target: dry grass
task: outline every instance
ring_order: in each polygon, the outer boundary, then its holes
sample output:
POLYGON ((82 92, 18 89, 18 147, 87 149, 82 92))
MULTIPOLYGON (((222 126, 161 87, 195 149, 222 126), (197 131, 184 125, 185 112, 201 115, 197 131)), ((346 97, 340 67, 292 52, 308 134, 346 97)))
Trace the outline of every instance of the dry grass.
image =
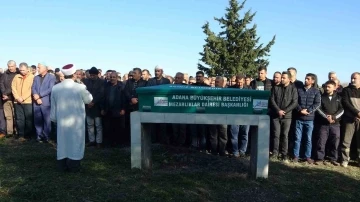
POLYGON ((360 168, 352 166, 345 168, 330 166, 322 166, 306 165, 305 163, 285 165, 277 161, 270 161, 270 174, 268 180, 249 180, 247 171, 249 164, 249 159, 232 159, 193 152, 187 150, 154 145, 153 150, 154 167, 152 171, 130 170, 130 148, 97 149, 93 148, 85 150, 86 156, 83 162, 83 170, 76 174, 65 174, 56 172, 55 150, 51 145, 32 142, 21 143, 11 140, 0 140, 0 201, 17 201, 21 202, 30 201, 82 201, 86 202, 107 201, 243 201, 358 201, 360 197, 360 168))

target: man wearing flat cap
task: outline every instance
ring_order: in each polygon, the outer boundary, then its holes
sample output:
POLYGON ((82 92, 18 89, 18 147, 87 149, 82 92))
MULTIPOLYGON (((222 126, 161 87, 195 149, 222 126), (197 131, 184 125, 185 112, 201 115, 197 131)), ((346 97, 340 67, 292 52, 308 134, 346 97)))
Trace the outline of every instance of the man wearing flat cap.
POLYGON ((86 90, 86 86, 75 82, 77 78, 75 73, 76 69, 73 64, 69 64, 60 69, 66 79, 53 87, 51 95, 51 107, 50 120, 57 124, 57 150, 58 170, 63 171, 77 172, 80 168, 80 161, 83 159, 85 146, 85 104, 89 104, 92 100, 92 95, 86 90))
POLYGON ((92 67, 89 71, 90 78, 83 81, 85 85, 93 97, 93 99, 90 103, 86 105, 86 116, 87 128, 89 137, 89 141, 88 146, 96 146, 100 149, 102 147, 103 135, 103 129, 102 124, 101 111, 103 106, 104 96, 104 81, 98 77, 99 72, 96 67, 92 67), (96 128, 96 133, 94 132, 96 128))

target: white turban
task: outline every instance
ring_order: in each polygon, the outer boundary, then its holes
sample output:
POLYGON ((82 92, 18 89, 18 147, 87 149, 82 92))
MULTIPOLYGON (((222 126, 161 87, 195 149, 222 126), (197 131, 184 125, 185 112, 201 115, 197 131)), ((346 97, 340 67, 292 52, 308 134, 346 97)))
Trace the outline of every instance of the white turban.
POLYGON ((160 66, 158 64, 155 68, 155 70, 162 70, 164 69, 160 66))
POLYGON ((63 76, 68 76, 73 75, 76 71, 76 69, 74 65, 72 64, 67 64, 69 65, 64 65, 66 66, 62 67, 61 72, 65 75, 63 76))

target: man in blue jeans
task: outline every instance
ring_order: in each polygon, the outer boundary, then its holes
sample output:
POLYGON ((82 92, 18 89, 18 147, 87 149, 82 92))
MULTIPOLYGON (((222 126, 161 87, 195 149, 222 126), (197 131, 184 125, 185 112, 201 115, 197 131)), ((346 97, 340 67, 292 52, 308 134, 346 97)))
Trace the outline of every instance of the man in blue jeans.
POLYGON ((320 107, 321 103, 321 98, 320 91, 314 87, 316 83, 316 75, 311 73, 306 74, 304 87, 298 89, 298 104, 297 109, 298 113, 296 117, 296 130, 294 150, 294 157, 293 161, 296 163, 299 159, 299 155, 302 137, 305 136, 304 138, 305 144, 304 142, 305 155, 306 161, 311 164, 315 162, 311 159, 312 139, 312 134, 314 126, 314 122, 315 114, 316 110, 320 107))
MULTIPOLYGON (((244 157, 247 149, 248 140, 249 126, 247 125, 232 125, 230 126, 231 138, 232 150, 233 156, 237 158, 240 157, 244 157), (240 148, 239 145, 239 137, 240 139, 240 148)), ((245 77, 242 75, 236 75, 235 85, 229 87, 229 88, 244 89, 249 89, 249 87, 245 86, 245 77)))
POLYGON ((241 157, 245 157, 245 155, 247 148, 248 141, 249 125, 231 125, 230 127, 231 137, 231 141, 233 152, 232 150, 233 156, 233 157, 237 158, 241 157), (240 139, 240 143, 239 145, 239 140, 237 139, 240 139))

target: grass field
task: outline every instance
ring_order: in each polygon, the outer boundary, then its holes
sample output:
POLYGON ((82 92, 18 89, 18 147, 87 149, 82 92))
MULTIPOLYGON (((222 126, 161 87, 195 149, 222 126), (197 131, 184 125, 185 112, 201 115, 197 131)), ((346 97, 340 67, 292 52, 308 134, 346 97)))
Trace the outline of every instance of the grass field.
POLYGON ((130 170, 130 148, 98 149, 94 148, 86 149, 84 159, 82 163, 84 169, 79 173, 57 173, 56 168, 56 150, 49 144, 41 144, 33 142, 21 143, 12 139, 2 139, 0 143, 0 201, 17 201, 21 202, 30 201, 81 201, 85 202, 108 201, 249 201, 360 201, 360 168, 352 166, 346 168, 331 166, 323 166, 307 165, 303 163, 286 165, 276 161, 270 161, 269 180, 248 180, 248 173, 249 159, 233 159, 194 152, 184 149, 154 145, 153 150, 154 167, 152 171, 130 170))

